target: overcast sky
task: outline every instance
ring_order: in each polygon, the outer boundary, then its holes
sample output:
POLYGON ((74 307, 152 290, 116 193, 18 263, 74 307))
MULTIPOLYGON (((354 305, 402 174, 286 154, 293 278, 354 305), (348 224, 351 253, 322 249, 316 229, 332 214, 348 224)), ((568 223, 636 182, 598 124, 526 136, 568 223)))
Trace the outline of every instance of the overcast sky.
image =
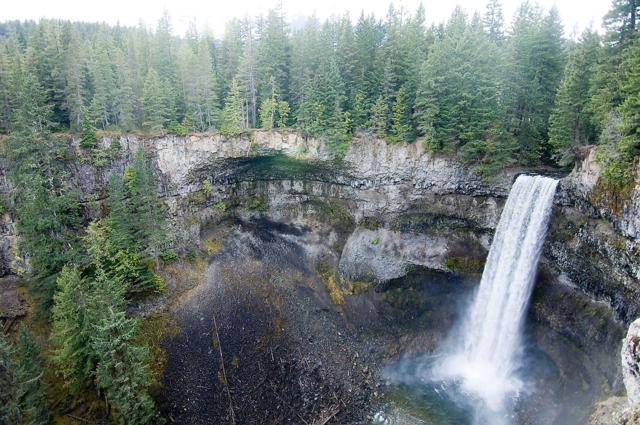
MULTIPOLYGON (((104 21, 111 24, 136 25, 141 20, 147 25, 154 25, 164 9, 169 12, 176 32, 183 33, 191 21, 195 21, 198 29, 208 28, 217 35, 221 35, 226 21, 233 17, 253 16, 262 14, 279 3, 279 0, 96 0, 0 0, 0 20, 54 18, 59 18, 77 21, 104 21)), ((321 19, 349 12, 355 20, 362 10, 384 17, 391 0, 282 0, 286 16, 290 20, 315 13, 321 19)), ((578 34, 586 27, 600 28, 602 17, 610 7, 611 0, 537 0, 546 10, 555 4, 559 10, 564 23, 566 35, 578 34)), ((468 11, 484 11, 487 0, 422 0, 425 7, 428 22, 440 22, 447 19, 457 3, 468 11)), ((511 21, 511 16, 521 0, 503 0, 503 6, 507 23, 511 21)), ((421 0, 402 0, 394 2, 397 6, 401 5, 412 12, 416 9, 421 0)))

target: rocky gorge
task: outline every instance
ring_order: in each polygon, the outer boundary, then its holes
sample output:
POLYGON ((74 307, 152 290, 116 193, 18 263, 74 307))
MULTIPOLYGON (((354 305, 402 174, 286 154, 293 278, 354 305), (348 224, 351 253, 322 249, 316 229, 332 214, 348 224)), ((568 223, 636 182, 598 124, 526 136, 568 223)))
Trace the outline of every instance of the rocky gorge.
MULTIPOLYGON (((305 138, 293 131, 254 131, 232 139, 216 134, 148 138, 130 135, 100 138, 99 148, 109 160, 99 165, 70 138, 78 159, 67 163, 69 181, 81 191, 86 219, 99 217, 109 172, 122 169, 139 146, 153 159, 159 179, 158 194, 168 209, 173 248, 185 255, 194 249, 201 253, 204 262, 172 264, 166 294, 137 306, 136 315, 166 310, 176 330, 162 340, 167 359, 156 395, 164 414, 174 423, 225 423, 237 419, 239 423, 323 423, 337 417, 341 423, 367 423, 386 400, 380 371, 391 359, 433 351, 441 343, 477 282, 506 197, 516 176, 523 173, 550 174, 561 178, 526 327, 531 344, 530 350, 544 376, 538 383, 550 389, 537 394, 519 410, 520 423, 586 423, 596 403, 624 393, 620 352, 626 327, 640 315, 640 187, 636 185, 623 200, 604 196, 595 149, 586 149, 574 169, 564 176, 555 169, 511 168, 486 179, 452 156, 432 156, 419 142, 392 144, 362 134, 353 140, 344 156, 335 156, 323 140, 305 138), (536 403, 576 406, 567 413, 550 407, 547 417, 535 412, 536 403)), ((10 207, 2 216, 0 239, 0 269, 8 283, 29 267, 21 255, 10 207)), ((0 192, 11 192, 2 165, 0 192)), ((405 418, 403 423, 430 423, 405 418)), ((6 317, 19 314, 0 311, 6 317)))

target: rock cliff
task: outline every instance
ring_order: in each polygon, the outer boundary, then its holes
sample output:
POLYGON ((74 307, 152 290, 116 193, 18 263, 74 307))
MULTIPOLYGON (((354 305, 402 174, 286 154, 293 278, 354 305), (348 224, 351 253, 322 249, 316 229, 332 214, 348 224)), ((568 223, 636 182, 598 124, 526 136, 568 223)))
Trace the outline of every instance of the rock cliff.
MULTIPOLYGON (((97 217, 109 173, 123 168, 138 147, 143 147, 154 160, 160 178, 158 191, 168 207, 176 243, 183 248, 199 244, 200 226, 232 209, 245 215, 265 208, 274 219, 301 221, 310 212, 329 216, 343 224, 342 246, 346 243, 344 260, 340 263, 343 272, 361 277, 364 272, 357 261, 368 255, 386 260, 385 271, 366 270, 372 278, 381 281, 394 277, 408 266, 417 265, 448 271, 460 265, 469 265, 460 252, 472 246, 474 252, 487 249, 504 201, 513 180, 518 173, 554 171, 513 168, 485 180, 454 157, 435 156, 424 151, 421 143, 390 144, 363 135, 355 139, 342 159, 335 159, 322 140, 304 138, 292 131, 255 131, 232 139, 218 135, 166 136, 148 139, 130 135, 118 137, 120 151, 107 166, 96 168, 86 159, 67 164, 74 184, 82 190, 87 217, 97 217), (355 251, 362 238, 371 239, 362 229, 386 229, 379 242, 365 253, 355 251), (422 239, 411 237, 420 233, 422 239), (355 227, 361 228, 351 235, 355 227)), ((560 283, 578 288, 591 297, 612 305, 618 318, 629 324, 640 312, 640 191, 636 186, 620 212, 597 201, 596 192, 600 169, 592 149, 569 175, 562 179, 556 199, 556 209, 545 248, 543 264, 557 274, 560 283)), ((0 273, 20 273, 24 267, 18 262, 15 226, 9 214, 3 214, 0 229, 0 273)), ((0 192, 7 193, 11 190, 4 176, 4 162, 0 166, 0 192)), ((113 138, 104 137, 99 141, 100 149, 108 150, 113 138)), ((79 158, 89 156, 72 140, 79 158)))

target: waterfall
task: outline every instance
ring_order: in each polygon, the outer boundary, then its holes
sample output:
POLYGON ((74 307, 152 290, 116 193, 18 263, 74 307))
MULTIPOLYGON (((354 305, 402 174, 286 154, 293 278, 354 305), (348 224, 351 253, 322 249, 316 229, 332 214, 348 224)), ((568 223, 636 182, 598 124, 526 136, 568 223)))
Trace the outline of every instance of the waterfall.
POLYGON ((531 293, 552 207, 557 181, 548 177, 520 175, 516 180, 510 192, 503 211, 489 252, 479 288, 471 308, 461 326, 460 333, 456 336, 451 354, 447 356, 436 372, 442 377, 459 379, 462 390, 482 399, 491 410, 497 411, 501 409, 506 396, 520 391, 521 382, 516 375, 521 344, 521 327, 531 293))

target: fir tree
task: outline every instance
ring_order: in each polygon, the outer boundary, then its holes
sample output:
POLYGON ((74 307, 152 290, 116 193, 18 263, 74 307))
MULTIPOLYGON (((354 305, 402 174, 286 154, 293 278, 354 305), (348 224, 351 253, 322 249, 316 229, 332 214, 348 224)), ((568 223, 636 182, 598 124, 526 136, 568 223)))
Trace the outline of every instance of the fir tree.
POLYGON ((376 136, 380 138, 385 138, 387 133, 388 108, 383 96, 379 96, 372 108, 371 117, 369 124, 369 127, 376 136))
POLYGON ((521 163, 530 164, 539 162, 546 154, 547 131, 549 118, 564 66, 564 59, 562 35, 563 31, 557 11, 553 9, 545 16, 539 8, 525 1, 517 12, 512 35, 509 41, 509 52, 507 56, 507 68, 508 76, 505 82, 504 103, 507 107, 506 118, 506 126, 517 140, 519 148, 518 158, 521 163))
POLYGON ((148 347, 139 345, 136 341, 137 321, 126 318, 124 311, 108 306, 103 317, 95 326, 92 346, 98 362, 95 374, 97 387, 104 392, 107 401, 113 410, 113 415, 118 423, 124 424, 141 425, 151 423, 154 415, 154 403, 148 393, 148 388, 152 380, 152 375, 149 368, 148 347))
POLYGON ((143 99, 144 117, 143 126, 148 129, 153 130, 159 130, 165 127, 168 122, 169 112, 166 102, 163 84, 155 70, 152 67, 147 74, 144 85, 143 99))
POLYGON ((290 111, 289 102, 282 100, 277 103, 277 127, 284 128, 288 126, 288 122, 290 111))
POLYGON ((485 29, 489 37, 493 42, 497 43, 501 42, 504 36, 503 22, 504 18, 500 0, 490 0, 487 4, 483 22, 485 29))
POLYGON ((18 378, 16 375, 16 363, 14 357, 15 351, 2 332, 0 332, 0 423, 5 424, 10 424, 19 423, 21 419, 20 410, 18 400, 18 378))
POLYGON ((71 393, 77 396, 81 394, 91 381, 91 376, 95 361, 90 345, 92 331, 87 311, 90 300, 89 292, 78 271, 74 268, 64 267, 57 280, 58 289, 54 298, 52 313, 52 326, 51 339, 55 346, 53 353, 53 359, 64 383, 71 393))
POLYGON ((406 99, 405 89, 403 86, 396 94, 396 99, 392 111, 392 115, 391 128, 389 138, 390 142, 404 142, 413 140, 415 136, 413 130, 411 122, 411 111, 406 99))
POLYGON ((236 80, 234 79, 231 84, 229 94, 225 100, 225 105, 222 113, 221 128, 221 132, 226 135, 231 136, 240 134, 243 129, 243 104, 240 92, 240 88, 236 80))
POLYGON ((557 92, 554 106, 549 121, 549 144, 552 150, 553 158, 562 165, 570 164, 573 160, 573 148, 579 145, 585 145, 595 142, 597 137, 597 129, 587 108, 589 87, 595 67, 599 46, 599 38, 597 34, 591 33, 585 33, 580 43, 571 55, 565 68, 564 75, 557 92))
POLYGON ((24 325, 20 331, 18 347, 18 365, 16 374, 18 379, 18 400, 23 419, 23 423, 30 425, 45 425, 50 423, 50 417, 49 404, 47 399, 46 386, 44 383, 44 369, 39 350, 30 337, 24 325))
POLYGON ((275 78, 271 76, 271 91, 270 96, 262 101, 260 108, 260 121, 264 129, 270 130, 274 127, 275 123, 275 117, 278 105, 277 99, 278 95, 276 91, 276 85, 275 78))
POLYGON ((80 146, 87 148, 95 148, 97 143, 97 139, 96 135, 95 130, 89 121, 89 120, 86 116, 82 121, 82 136, 80 142, 80 146))
POLYGON ((452 151, 470 142, 487 140, 489 134, 500 125, 499 81, 495 69, 495 64, 489 59, 494 51, 493 45, 488 42, 479 22, 468 23, 465 14, 458 8, 448 23, 442 38, 435 43, 429 56, 423 65, 420 75, 421 79, 415 106, 419 130, 425 135, 425 143, 431 151, 452 151))

